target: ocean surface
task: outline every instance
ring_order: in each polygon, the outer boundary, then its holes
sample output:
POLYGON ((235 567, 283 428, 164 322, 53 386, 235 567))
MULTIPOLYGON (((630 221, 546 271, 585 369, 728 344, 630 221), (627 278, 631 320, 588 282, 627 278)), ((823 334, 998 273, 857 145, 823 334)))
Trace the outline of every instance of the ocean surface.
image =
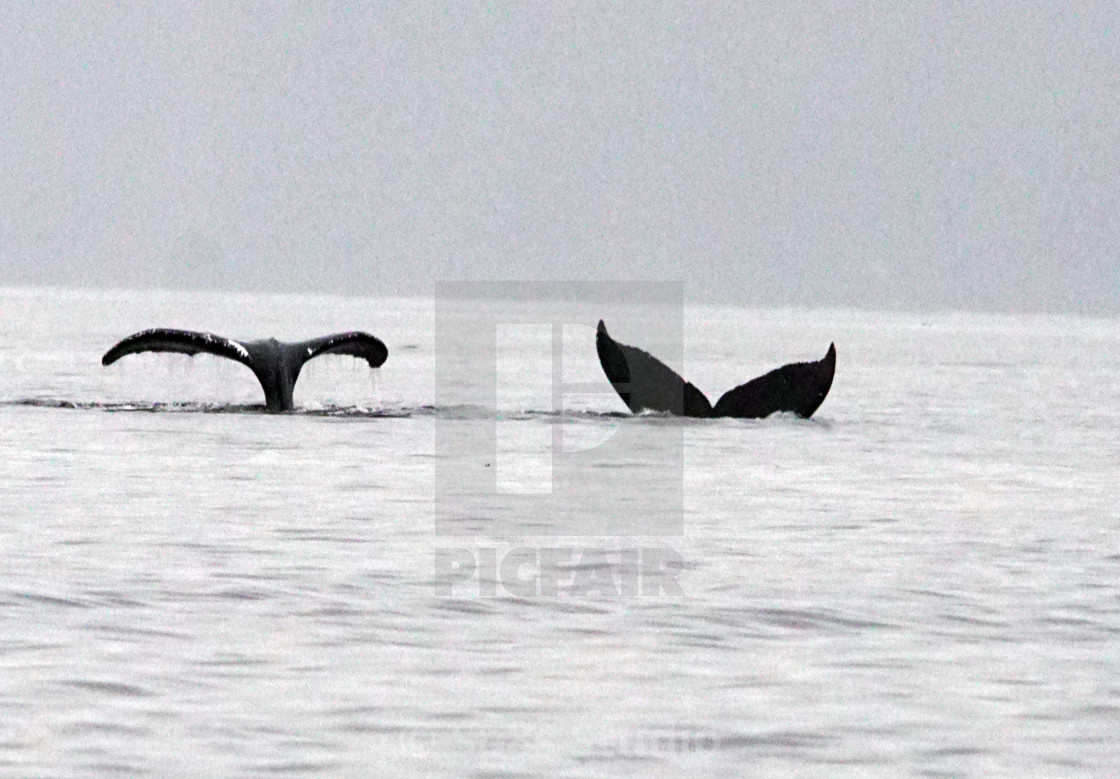
MULTIPOLYGON (((630 416, 598 372, 593 319, 563 328, 564 370, 593 387, 554 406, 541 378, 539 330, 500 331, 495 405, 441 405, 434 300, 0 289, 0 776, 685 776, 1112 775, 1120 762, 1120 321, 1071 317, 773 310, 688 306, 683 309, 683 374, 711 397, 785 362, 819 359, 833 341, 839 354, 833 390, 813 419, 691 420, 630 416), (347 357, 320 357, 303 369, 292 414, 262 414, 263 394, 246 367, 209 356, 135 355, 103 369, 99 357, 124 335, 153 325, 201 329, 233 337, 297 340, 349 329, 368 330, 388 344, 389 360, 376 372, 347 357), (600 490, 590 533, 568 536, 516 507, 551 485, 549 447, 559 433, 574 448, 614 451, 610 494, 600 490), (446 436, 471 425, 496 427, 495 457, 476 464, 511 499, 460 495, 446 436), (621 536, 610 522, 621 517, 636 523, 621 536), (641 524, 659 511, 677 522, 641 524)), ((614 311, 607 320, 615 339, 651 350, 639 319, 614 311)))

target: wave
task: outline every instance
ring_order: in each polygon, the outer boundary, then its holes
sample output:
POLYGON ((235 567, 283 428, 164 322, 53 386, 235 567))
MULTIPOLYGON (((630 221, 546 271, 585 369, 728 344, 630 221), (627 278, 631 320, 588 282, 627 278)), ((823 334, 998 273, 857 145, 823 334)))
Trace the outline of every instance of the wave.
MULTIPOLYGON (((427 417, 470 420, 477 419, 495 419, 510 420, 552 417, 581 418, 618 418, 631 416, 624 412, 565 411, 547 411, 529 410, 509 414, 499 413, 481 406, 462 405, 446 406, 425 405, 415 406, 381 406, 376 408, 352 405, 344 406, 325 404, 297 408, 285 413, 289 415, 320 417, 393 418, 427 417)), ((235 404, 215 402, 87 401, 61 398, 18 398, 0 401, 0 407, 31 407, 36 408, 114 412, 227 414, 271 414, 264 404, 235 404)))
MULTIPOLYGON (((544 420, 641 420, 647 424, 696 425, 755 425, 779 421, 828 427, 828 422, 802 419, 792 414, 776 414, 765 420, 700 419, 676 416, 668 413, 644 411, 636 415, 626 411, 561 410, 544 410, 532 409, 496 412, 492 409, 476 405, 406 405, 370 407, 351 405, 334 405, 324 404, 296 408, 283 414, 312 417, 390 419, 429 418, 470 421, 476 420, 521 421, 544 420)), ((0 401, 0 407, 19 407, 123 413, 215 414, 272 414, 264 404, 236 404, 213 402, 87 401, 62 398, 14 398, 0 401)))

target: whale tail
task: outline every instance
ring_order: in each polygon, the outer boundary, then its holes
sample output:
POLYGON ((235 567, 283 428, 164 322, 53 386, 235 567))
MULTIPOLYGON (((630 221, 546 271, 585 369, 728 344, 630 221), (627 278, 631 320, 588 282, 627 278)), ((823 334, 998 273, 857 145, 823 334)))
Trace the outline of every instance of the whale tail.
POLYGON ((109 366, 125 355, 146 352, 173 352, 191 355, 206 353, 240 362, 251 369, 264 390, 267 409, 271 411, 287 411, 293 408, 293 391, 302 366, 309 360, 325 354, 343 354, 366 360, 370 367, 379 367, 387 360, 388 350, 380 340, 367 333, 357 331, 335 334, 296 343, 284 343, 271 339, 242 342, 209 333, 165 328, 158 328, 141 331, 126 337, 109 349, 102 358, 102 365, 109 366))
POLYGON ((821 361, 786 365, 726 392, 713 408, 704 394, 663 363, 643 350, 613 341, 601 319, 597 327, 596 344, 601 366, 618 395, 633 413, 649 410, 691 417, 718 417, 761 418, 779 411, 790 411, 807 418, 817 410, 829 392, 835 372, 836 353, 834 343, 821 361))
POLYGON ((234 340, 208 333, 166 328, 154 328, 135 333, 121 340, 107 351, 102 358, 102 364, 107 367, 126 355, 144 352, 173 352, 192 355, 204 352, 240 362, 252 368, 251 357, 244 344, 234 340))
POLYGON ((714 408, 713 417, 762 418, 779 411, 792 412, 808 419, 822 404, 830 389, 835 374, 836 354, 835 345, 831 344, 824 358, 816 362, 794 363, 783 366, 730 390, 721 397, 714 408))
POLYGON ((597 327, 596 344, 601 365, 609 381, 632 412, 637 413, 647 410, 693 417, 709 417, 712 411, 711 404, 702 392, 667 366, 645 351, 616 342, 608 334, 604 322, 600 320, 597 327))

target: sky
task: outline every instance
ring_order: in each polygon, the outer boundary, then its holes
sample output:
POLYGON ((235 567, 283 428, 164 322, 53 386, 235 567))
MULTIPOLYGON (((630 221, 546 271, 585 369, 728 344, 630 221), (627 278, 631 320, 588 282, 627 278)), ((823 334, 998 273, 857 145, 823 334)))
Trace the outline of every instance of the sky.
POLYGON ((1120 7, 1112 3, 1058 2, 572 2, 530 3, 4 3, 0 18, 0 285, 301 291, 358 295, 430 294, 437 280, 683 280, 688 298, 746 305, 1120 314, 1120 7))

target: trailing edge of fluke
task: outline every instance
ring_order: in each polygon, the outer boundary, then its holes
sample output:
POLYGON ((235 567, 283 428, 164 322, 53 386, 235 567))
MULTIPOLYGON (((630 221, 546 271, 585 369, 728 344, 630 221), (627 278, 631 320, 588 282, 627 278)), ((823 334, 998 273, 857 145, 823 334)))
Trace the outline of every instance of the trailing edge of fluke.
POLYGON ((781 411, 792 412, 808 419, 828 395, 834 376, 836 356, 835 345, 831 344, 825 357, 818 361, 785 365, 726 392, 713 407, 702 392, 647 352, 614 341, 607 332, 604 322, 599 320, 596 341, 599 359, 605 374, 623 401, 634 414, 646 410, 700 418, 719 417, 762 418, 781 411))
POLYGON ((101 363, 107 366, 126 355, 143 352, 174 352, 192 355, 202 352, 238 361, 251 369, 264 390, 267 409, 274 412, 293 410, 293 390, 302 366, 309 360, 324 354, 340 354, 366 360, 370 367, 378 368, 387 360, 388 350, 380 340, 370 334, 358 331, 335 334, 296 343, 284 343, 273 338, 242 342, 207 333, 173 329, 157 328, 142 331, 124 338, 105 353, 101 363))

